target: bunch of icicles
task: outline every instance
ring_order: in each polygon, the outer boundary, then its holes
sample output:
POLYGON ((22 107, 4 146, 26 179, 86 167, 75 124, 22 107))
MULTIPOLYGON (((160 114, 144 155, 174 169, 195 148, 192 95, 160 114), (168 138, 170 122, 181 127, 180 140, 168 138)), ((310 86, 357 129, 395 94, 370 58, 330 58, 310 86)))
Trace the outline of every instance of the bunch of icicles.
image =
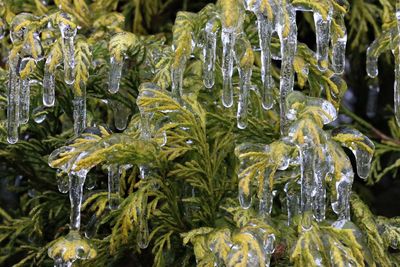
MULTIPOLYGON (((115 144, 132 144, 133 140, 129 136, 120 134, 113 134, 104 127, 86 127, 83 132, 74 139, 81 143, 93 143, 89 148, 81 149, 72 143, 75 141, 53 151, 49 157, 49 165, 60 170, 62 175, 59 175, 58 182, 59 191, 63 193, 69 193, 71 207, 70 218, 70 233, 65 239, 82 242, 83 238, 79 238, 79 232, 81 228, 81 209, 84 191, 84 186, 87 181, 87 176, 89 172, 96 164, 82 168, 78 166, 80 162, 96 153, 100 150, 111 146, 115 144)), ((141 117, 141 121, 139 126, 140 134, 140 140, 137 141, 137 146, 145 146, 147 152, 155 154, 155 151, 166 144, 166 135, 164 131, 160 132, 160 128, 164 125, 155 119, 154 112, 148 111, 140 105, 142 97, 153 97, 153 93, 146 89, 161 90, 156 85, 148 83, 143 83, 139 89, 138 103, 141 117), (155 139, 160 141, 153 142, 155 139)), ((121 200, 119 191, 121 174, 134 166, 130 164, 121 165, 117 164, 107 164, 108 176, 108 202, 110 210, 118 209, 121 200)), ((143 249, 147 247, 149 243, 149 231, 147 219, 147 196, 145 193, 137 212, 138 220, 137 224, 139 229, 137 237, 138 246, 143 249)), ((61 248, 65 245, 66 240, 62 240, 49 249, 49 255, 57 262, 66 263, 70 264, 79 257, 68 258, 69 251, 61 248)), ((150 162, 139 165, 140 175, 141 179, 150 179, 154 170, 150 162)), ((86 228, 85 237, 91 237, 95 231, 96 216, 94 214, 92 220, 86 228)), ((88 249, 84 256, 88 259, 90 250, 88 249)), ((86 185, 86 189, 92 189, 94 186, 86 185)))
MULTIPOLYGON (((367 57, 366 68, 368 76, 372 78, 378 78, 378 59, 381 54, 387 50, 391 49, 394 56, 395 62, 395 70, 394 93, 394 112, 397 123, 400 127, 400 3, 398 2, 396 6, 396 11, 395 15, 396 23, 396 27, 392 27, 385 31, 371 44, 367 50, 367 57)), ((376 81, 375 84, 379 84, 376 81)))
MULTIPOLYGON (((259 199, 259 216, 267 216, 271 213, 274 195, 275 181, 285 181, 284 191, 286 195, 283 202, 287 209, 288 221, 298 214, 311 215, 318 222, 325 220, 328 187, 332 209, 338 216, 338 221, 345 221, 350 220, 350 209, 349 202, 354 175, 352 165, 350 160, 341 146, 346 147, 352 151, 356 160, 358 175, 364 179, 368 177, 375 146, 370 139, 357 130, 341 126, 330 131, 323 130, 323 126, 335 120, 337 116, 336 108, 329 102, 320 98, 308 97, 297 91, 289 93, 286 102, 286 107, 288 111, 288 134, 283 135, 280 139, 268 145, 247 143, 237 146, 235 152, 240 161, 239 180, 239 198, 241 206, 246 209, 252 205, 252 200, 259 199), (255 184, 251 180, 258 180, 258 193, 253 195, 252 190, 255 184)), ((312 224, 302 225, 307 230, 312 224)), ((304 220, 310 224, 312 220, 304 220)))
MULTIPOLYGON (((238 69, 240 84, 239 98, 237 112, 237 126, 242 129, 247 127, 248 100, 251 87, 252 66, 251 53, 246 52, 246 43, 250 44, 243 30, 245 8, 256 15, 261 55, 261 72, 262 86, 259 90, 262 100, 262 107, 267 110, 272 108, 274 103, 274 96, 273 92, 274 82, 271 71, 271 58, 281 60, 280 89, 280 97, 281 119, 282 125, 286 124, 284 105, 284 100, 288 93, 293 90, 294 82, 294 74, 293 63, 297 48, 297 36, 296 11, 308 11, 313 12, 316 31, 318 69, 322 72, 326 71, 329 65, 329 48, 331 42, 332 48, 332 58, 331 67, 336 74, 343 74, 345 62, 345 51, 347 39, 346 30, 343 18, 346 8, 339 9, 329 6, 327 12, 323 14, 311 6, 299 5, 292 5, 289 1, 283 0, 274 1, 268 0, 220 0, 218 3, 221 11, 209 19, 205 26, 205 42, 203 48, 204 63, 203 68, 204 87, 213 88, 215 81, 215 74, 217 39, 220 33, 222 44, 222 58, 221 63, 223 83, 222 88, 222 104, 229 109, 233 104, 233 93, 232 78, 235 61, 238 69), (278 35, 280 42, 280 54, 274 55, 271 51, 271 39, 274 32, 278 35), (336 28, 331 30, 331 23, 334 19, 336 28), (340 33, 336 29, 340 27, 340 33), (250 60, 251 64, 245 64, 250 60)), ((172 81, 173 90, 182 91, 182 75, 187 59, 183 59, 178 68, 173 70, 172 81)), ((330 1, 325 1, 324 5, 330 5, 330 1)))
MULTIPOLYGON (((10 53, 8 61, 9 69, 7 121, 8 135, 7 139, 9 143, 16 143, 18 139, 19 125, 27 123, 29 119, 30 99, 30 85, 39 81, 29 79, 29 71, 40 61, 45 59, 42 41, 48 45, 57 45, 54 37, 55 25, 59 29, 61 36, 60 40, 63 59, 64 76, 64 80, 67 85, 72 85, 75 80, 74 39, 78 29, 67 21, 71 21, 71 17, 64 13, 59 13, 59 19, 50 19, 49 17, 39 18, 29 13, 21 13, 14 17, 10 26, 10 37, 13 47, 10 53), (45 27, 32 27, 29 25, 39 25, 45 24, 45 27), (42 40, 40 38, 41 33, 42 40)), ((43 103, 44 107, 52 107, 55 102, 55 71, 58 64, 53 62, 53 56, 56 57, 60 56, 52 54, 56 52, 53 48, 47 56, 45 61, 43 81, 43 103)), ((76 96, 73 101, 74 109, 74 127, 75 133, 79 133, 85 126, 86 116, 86 104, 85 93, 81 96, 76 96)))

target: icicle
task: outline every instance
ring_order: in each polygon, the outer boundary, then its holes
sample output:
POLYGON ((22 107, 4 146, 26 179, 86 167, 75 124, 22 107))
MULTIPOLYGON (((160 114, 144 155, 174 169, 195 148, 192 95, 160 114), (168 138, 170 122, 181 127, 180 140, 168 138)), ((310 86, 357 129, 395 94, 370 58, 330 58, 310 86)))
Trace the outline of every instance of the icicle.
POLYGON ((118 61, 113 55, 110 59, 110 63, 109 82, 108 91, 113 94, 117 93, 119 89, 120 82, 122 75, 122 71, 124 63, 124 61, 122 60, 118 61))
POLYGON ((352 142, 354 141, 342 143, 342 145, 348 147, 352 151, 356 158, 357 173, 360 177, 364 179, 368 177, 371 166, 371 163, 375 147, 372 141, 367 137, 357 130, 352 128, 348 128, 343 126, 332 130, 332 136, 345 135, 350 135, 354 136, 358 139, 357 142, 352 142))
POLYGON ((137 210, 138 218, 138 231, 137 238, 138 246, 142 249, 144 249, 148 247, 149 243, 149 232, 147 218, 147 195, 144 195, 142 201, 140 209, 137 210))
POLYGON ((328 58, 330 35, 331 14, 329 13, 326 19, 323 19, 322 15, 318 12, 314 12, 314 20, 316 32, 317 49, 317 53, 318 69, 321 71, 326 71, 329 63, 328 58))
POLYGON ((203 50, 204 61, 203 68, 203 76, 204 84, 206 88, 213 88, 215 81, 215 69, 216 51, 217 35, 217 31, 216 20, 212 19, 207 22, 205 29, 205 44, 203 50))
POLYGON ((127 127, 128 121, 130 114, 130 109, 123 104, 117 101, 111 100, 110 99, 108 103, 109 103, 113 111, 114 119, 114 124, 117 129, 121 131, 125 129, 127 127))
POLYGON ((9 57, 9 73, 8 94, 7 117, 7 139, 9 143, 13 144, 18 141, 18 130, 20 119, 20 110, 19 112, 20 104, 19 106, 20 100, 20 93, 21 81, 17 75, 17 71, 19 58, 18 56, 14 58, 9 57))
POLYGON ((71 204, 70 225, 70 229, 74 230, 78 230, 80 229, 81 219, 81 208, 83 193, 83 187, 86 177, 86 173, 82 172, 84 173, 69 174, 69 195, 71 204))
POLYGON ((368 47, 367 52, 366 68, 368 76, 372 78, 374 78, 378 76, 378 55, 376 55, 376 51, 379 47, 379 40, 381 39, 377 39, 368 47))
POLYGON ((119 195, 119 185, 120 173, 119 166, 115 164, 108 166, 108 191, 109 207, 111 210, 116 209, 118 208, 120 200, 119 195))
POLYGON ((221 36, 222 40, 223 48, 222 71, 223 81, 222 102, 225 107, 231 107, 233 104, 233 91, 232 84, 233 66, 234 60, 233 55, 233 51, 236 39, 236 33, 232 30, 224 29, 223 27, 221 36))
POLYGON ((344 72, 345 66, 345 58, 347 39, 347 35, 346 28, 343 15, 336 15, 336 22, 340 28, 343 34, 342 36, 338 36, 332 37, 332 67, 336 74, 341 74, 344 72))
POLYGON ((288 15, 289 22, 287 22, 283 25, 278 22, 276 26, 278 34, 280 39, 281 45, 281 51, 282 59, 280 81, 280 103, 281 133, 285 132, 285 128, 287 127, 286 112, 285 101, 287 95, 293 90, 294 82, 294 72, 293 65, 294 57, 296 53, 297 45, 297 33, 296 16, 295 9, 290 5, 292 4, 287 4, 286 8, 288 15), (287 35, 285 35, 285 27, 288 27, 287 35))
POLYGON ((86 99, 85 94, 82 96, 76 96, 73 100, 73 110, 74 128, 74 132, 76 136, 80 134, 86 127, 86 99))
MULTIPOLYGON (((74 47, 74 38, 77 32, 77 29, 68 24, 65 24, 62 20, 59 24, 59 28, 62 36, 61 45, 63 53, 64 61, 64 79, 66 84, 70 85, 74 83, 75 79, 74 68, 75 70, 74 47)), ((71 20, 67 14, 64 13, 60 15, 71 22, 71 20)))
POLYGON ((263 88, 261 89, 262 107, 267 110, 273 107, 273 92, 274 82, 271 73, 271 53, 270 49, 272 32, 272 23, 262 14, 257 14, 257 24, 258 28, 259 40, 261 51, 261 61, 262 65, 261 70, 261 76, 263 84, 263 88))
POLYGON ((36 107, 32 112, 32 116, 35 122, 39 124, 40 124, 46 119, 47 113, 44 106, 38 106, 40 107, 36 107))
POLYGON ((43 104, 48 107, 50 107, 54 106, 55 100, 55 78, 54 73, 49 72, 49 64, 51 60, 51 57, 48 57, 44 68, 43 85, 43 104))
POLYGON ((254 57, 251 45, 247 40, 242 37, 238 40, 236 49, 235 54, 236 60, 238 64, 239 75, 240 83, 239 81, 240 86, 239 99, 237 113, 237 125, 239 129, 244 129, 247 127, 248 119, 248 106, 251 83, 252 68, 254 61, 254 57))

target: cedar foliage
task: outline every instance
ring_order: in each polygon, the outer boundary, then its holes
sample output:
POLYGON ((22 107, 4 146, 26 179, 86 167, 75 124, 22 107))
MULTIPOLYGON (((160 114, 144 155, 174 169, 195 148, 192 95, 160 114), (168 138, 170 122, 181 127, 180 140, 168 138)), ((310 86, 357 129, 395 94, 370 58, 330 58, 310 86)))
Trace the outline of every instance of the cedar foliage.
MULTIPOLYGON (((312 231, 302 231, 300 222, 308 216, 297 216, 289 227, 282 206, 282 190, 286 177, 269 185, 278 190, 271 217, 266 219, 252 208, 245 210, 240 207, 238 199, 239 169, 240 161, 247 157, 257 158, 261 164, 253 166, 264 170, 267 166, 265 158, 275 158, 277 166, 283 153, 293 154, 279 138, 279 109, 265 111, 261 108, 260 97, 251 91, 251 110, 247 130, 236 129, 235 110, 223 108, 220 103, 221 73, 217 70, 214 91, 203 88, 201 50, 192 44, 191 35, 200 38, 207 17, 218 8, 209 1, 149 0, 58 0, 50 1, 28 0, 0 0, 0 28, 4 23, 7 33, 14 15, 28 11, 38 17, 27 27, 33 30, 61 19, 58 7, 73 17, 71 23, 80 26, 75 44, 76 80, 71 88, 63 82, 59 41, 44 47, 44 55, 52 55, 50 70, 56 73, 56 106, 41 111, 47 120, 39 124, 32 119, 20 129, 20 142, 10 146, 6 140, 6 109, 1 110, 0 166, 5 187, 18 197, 13 207, 3 200, 0 210, 0 266, 52 266, 53 262, 47 255, 48 248, 68 233, 69 203, 68 196, 57 191, 57 180, 65 179, 65 174, 49 167, 48 156, 55 149, 68 145, 76 148, 75 153, 88 151, 89 155, 75 164, 74 169, 91 168, 86 184, 94 190, 86 190, 82 209, 83 231, 87 232, 97 255, 93 259, 75 262, 78 266, 212 266, 216 263, 232 266, 246 266, 247 252, 262 250, 249 233, 256 231, 275 234, 276 239, 271 266, 313 266, 316 258, 321 258, 324 266, 349 266, 400 266, 399 251, 391 249, 400 243, 400 219, 375 216, 359 194, 353 192, 351 199, 352 222, 341 229, 330 226, 335 217, 332 211, 328 211, 328 221, 320 223, 312 222, 312 231), (78 138, 73 138, 71 103, 74 95, 80 95, 82 85, 86 87, 89 130, 78 138), (134 165, 121 173, 120 193, 122 200, 118 210, 107 209, 107 175, 104 167, 111 164, 134 165), (169 122, 156 131, 154 141, 143 141, 140 137, 140 122, 139 107, 154 113, 156 118, 173 110, 169 122), (183 56, 189 58, 184 77, 185 107, 170 95, 171 80, 170 73, 183 56), (109 94, 107 88, 110 56, 117 58, 127 57, 119 94, 109 94), (137 242, 140 212, 145 212, 149 222, 151 244, 145 249, 140 249, 137 242), (234 152, 237 144, 250 143, 273 144, 272 155, 234 152), (130 114, 126 130, 118 131, 113 123, 122 112, 130 114), (154 170, 149 180, 140 180, 139 165, 149 162, 154 170), (242 248, 229 257, 232 243, 242 248), (158 147, 164 132, 167 139, 166 146, 158 147), (153 97, 138 97, 146 89, 153 97), (144 199, 148 200, 147 208, 143 210, 144 199), (154 90, 155 83, 160 89, 154 90)), ((376 149, 367 185, 373 185, 387 175, 395 177, 400 166, 400 160, 386 160, 400 153, 400 131, 391 115, 382 131, 341 105, 341 100, 347 88, 345 79, 331 80, 332 70, 323 73, 318 70, 309 40, 305 38, 304 43, 299 43, 294 65, 297 76, 295 88, 310 96, 325 98, 354 120, 353 126, 374 140, 376 149), (308 78, 301 71, 304 64, 310 65, 308 78)), ((355 0, 349 2, 349 11, 345 17, 349 36, 347 55, 351 66, 358 64, 365 56, 367 47, 376 38, 382 39, 380 52, 387 49, 387 36, 382 32, 394 26, 394 0, 355 0)), ((7 106, 7 66, 3 59, 0 70, 0 101, 2 108, 7 106)), ((313 35, 313 22, 310 14, 302 14, 300 23, 299 37, 313 35)), ((42 81, 44 64, 40 62, 34 66, 28 64, 22 75, 42 81)), ((252 46, 258 43, 253 16, 248 14, 244 26, 252 46)), ((31 109, 41 106, 41 85, 33 84, 31 88, 31 109)), ((260 54, 254 53, 253 84, 260 86, 260 54)), ((0 41, 0 58, 6 58, 13 47, 8 36, 0 41)), ((323 1, 296 1, 310 5, 326 13, 323 1)), ((250 186, 264 178, 253 175, 242 180, 250 186)), ((66 153, 54 166, 74 158, 76 154, 66 153)), ((380 64, 392 66, 392 58, 386 53, 380 64)), ((273 65, 273 79, 279 81, 279 66, 273 65)), ((320 123, 310 122, 304 128, 322 129, 320 123)), ((334 141, 347 142, 351 136, 338 136, 334 141)), ((238 75, 234 74, 233 82, 238 85, 238 75)), ((277 50, 279 43, 275 40, 272 45, 277 50)), ((243 59, 242 64, 253 64, 243 59)))

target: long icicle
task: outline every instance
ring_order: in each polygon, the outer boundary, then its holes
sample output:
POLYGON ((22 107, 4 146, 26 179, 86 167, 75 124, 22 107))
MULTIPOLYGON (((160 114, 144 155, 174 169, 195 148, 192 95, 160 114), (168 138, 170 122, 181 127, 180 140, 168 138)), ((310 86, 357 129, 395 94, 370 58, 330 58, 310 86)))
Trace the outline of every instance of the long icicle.
POLYGON ((264 109, 268 110, 272 108, 273 104, 273 92, 274 82, 271 73, 271 48, 270 50, 272 31, 272 23, 262 14, 257 14, 257 20, 259 40, 261 51, 261 64, 262 62, 261 71, 261 75, 263 86, 261 90, 262 105, 264 109))
POLYGON ((70 229, 73 230, 78 230, 80 229, 81 221, 81 207, 83 195, 83 186, 85 181, 86 175, 86 174, 72 173, 70 174, 69 175, 69 196, 71 204, 70 225, 70 229))
POLYGON ((54 106, 55 100, 55 77, 54 73, 50 72, 49 67, 50 62, 51 60, 51 56, 46 59, 45 68, 44 66, 43 86, 43 105, 50 107, 54 106))
POLYGON ((205 44, 203 50, 204 61, 203 68, 203 76, 204 84, 206 88, 213 88, 215 81, 215 69, 216 53, 217 33, 216 20, 212 19, 207 22, 205 29, 205 44))
POLYGON ((250 42, 243 38, 240 38, 237 43, 237 46, 235 50, 236 60, 238 61, 239 79, 239 85, 240 89, 239 94, 239 99, 237 111, 237 125, 239 129, 246 129, 248 122, 248 108, 250 90, 251 82, 252 69, 254 61, 254 54, 250 42))
POLYGON ((17 70, 18 66, 19 56, 13 57, 9 56, 9 73, 8 94, 7 117, 7 139, 9 143, 13 144, 18 141, 18 132, 20 117, 19 107, 20 87, 21 81, 17 74, 17 70))
POLYGON ((286 131, 287 123, 285 103, 286 96, 293 90, 294 82, 294 72, 293 65, 294 57, 296 53, 297 45, 297 34, 296 15, 295 10, 291 4, 287 4, 280 8, 278 18, 282 16, 285 11, 288 15, 288 21, 283 21, 285 22, 278 21, 275 26, 279 36, 281 45, 281 51, 282 59, 280 81, 280 109, 281 129, 281 133, 284 133, 286 131))
POLYGON ((233 104, 233 90, 232 86, 233 64, 234 62, 233 51, 236 39, 236 35, 237 35, 235 31, 230 29, 224 29, 223 27, 221 36, 223 48, 222 71, 223 81, 222 98, 222 102, 225 107, 231 107, 233 104))
MULTIPOLYGON (((75 52, 74 45, 74 38, 77 32, 77 29, 61 21, 59 24, 60 31, 62 36, 61 43, 62 50, 64 59, 64 78, 65 82, 69 85, 73 84, 75 80, 75 75, 74 71, 75 67, 74 50, 75 52)), ((69 19, 69 16, 65 14, 61 14, 67 19, 69 19)))

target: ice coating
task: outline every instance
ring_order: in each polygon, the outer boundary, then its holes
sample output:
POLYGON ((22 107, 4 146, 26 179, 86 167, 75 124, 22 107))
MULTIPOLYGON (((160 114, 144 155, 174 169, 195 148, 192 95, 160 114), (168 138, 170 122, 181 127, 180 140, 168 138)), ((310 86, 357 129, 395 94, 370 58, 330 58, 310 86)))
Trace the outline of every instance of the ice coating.
POLYGON ((78 173, 74 174, 74 173, 69 174, 69 196, 71 204, 70 223, 70 229, 77 230, 81 229, 80 228, 81 222, 81 209, 83 194, 83 187, 86 177, 86 173, 84 172, 80 172, 82 173, 78 173))
MULTIPOLYGON (((397 0, 396 7, 396 11, 397 33, 397 39, 398 41, 396 45, 396 49, 393 49, 393 53, 395 58, 395 73, 394 92, 394 112, 397 124, 398 125, 400 126, 400 65, 400 40, 398 40, 400 35, 400 4, 397 0)), ((395 37, 391 39, 395 40, 395 37)))
POLYGON ((207 22, 205 29, 205 44, 203 48, 203 55, 204 59, 203 70, 203 78, 204 84, 206 88, 213 88, 215 81, 215 69, 216 53, 217 33, 218 29, 216 23, 218 22, 214 19, 212 19, 207 22))
POLYGON ((175 66, 171 67, 171 81, 172 93, 177 100, 178 98, 178 101, 181 101, 183 88, 183 76, 186 65, 186 60, 180 60, 179 64, 175 66))
POLYGON ((124 63, 123 60, 118 61, 113 55, 110 59, 110 67, 109 76, 108 91, 113 94, 117 93, 119 89, 121 77, 122 77, 122 71, 124 63))

